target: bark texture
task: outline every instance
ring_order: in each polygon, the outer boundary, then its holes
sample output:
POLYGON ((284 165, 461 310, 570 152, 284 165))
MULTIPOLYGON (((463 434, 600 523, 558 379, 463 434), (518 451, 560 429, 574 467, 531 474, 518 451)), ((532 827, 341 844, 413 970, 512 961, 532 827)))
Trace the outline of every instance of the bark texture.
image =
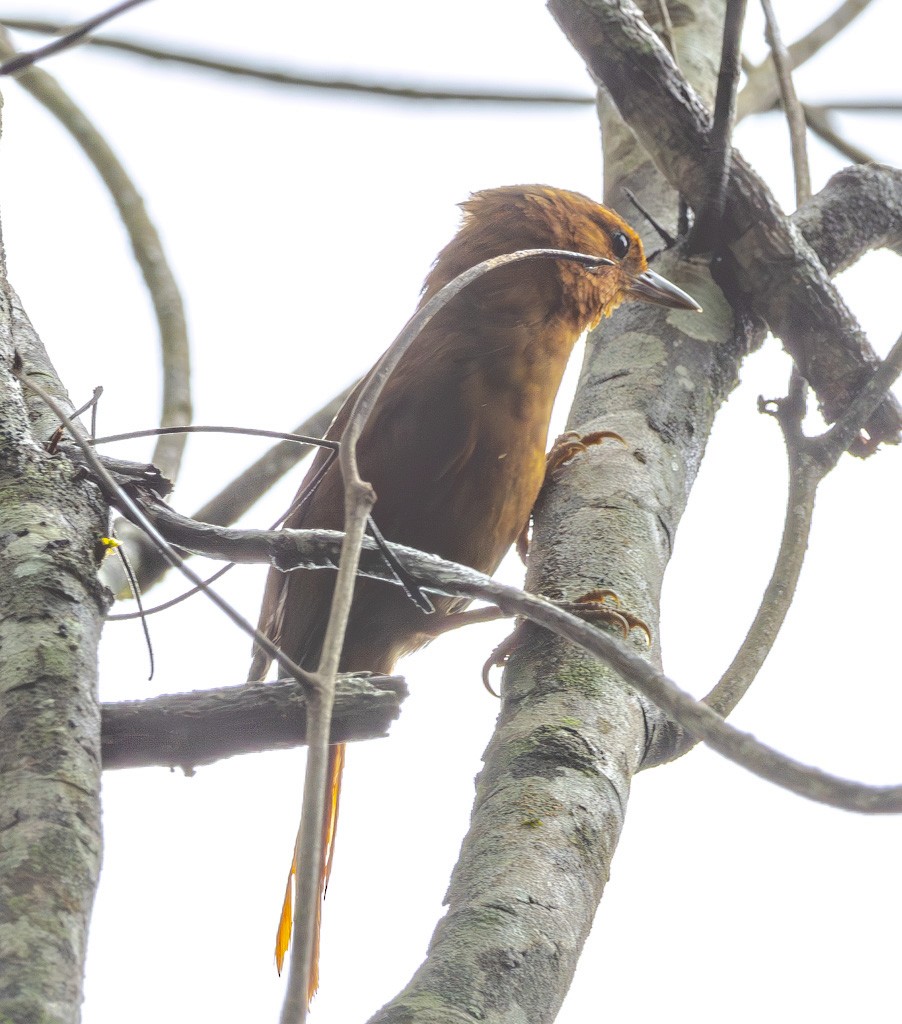
MULTIPOLYGON (((104 769, 156 766, 178 767, 190 773, 198 766, 238 754, 290 748, 306 743, 307 721, 307 699, 303 686, 292 679, 272 683, 246 685, 168 695, 143 700, 112 703, 103 705, 102 746, 104 769)), ((408 693, 401 677, 351 676, 338 679, 332 722, 331 743, 375 738, 386 735, 391 721, 398 717, 400 703, 408 693)))
MULTIPOLYGON (((730 261, 724 266, 744 302, 778 335, 817 394, 824 416, 830 423, 837 418, 876 367, 877 359, 862 331, 794 222, 785 217, 765 184, 737 152, 733 152, 720 245, 730 261)), ((548 0, 551 11, 597 81, 603 82, 625 121, 670 184, 677 187, 695 210, 706 203, 707 137, 711 117, 695 89, 688 86, 633 4, 616 0, 548 0)), ((870 454, 879 442, 899 443, 902 409, 892 396, 871 417, 857 454, 870 454)), ((696 4, 680 4, 694 17, 696 4)))
MULTIPOLYGON (((544 1024, 554 1019, 568 989, 606 882, 623 822, 632 775, 639 769, 648 741, 645 705, 613 673, 585 653, 531 626, 504 676, 501 714, 478 781, 473 817, 447 895, 448 912, 435 931, 426 960, 404 991, 373 1018, 373 1024, 440 1024, 477 1019, 497 1024, 544 1024)), ((588 450, 567 466, 539 506, 530 554, 527 589, 552 597, 574 598, 598 586, 615 588, 629 609, 654 624, 662 574, 670 553, 670 543, 718 404, 734 384, 745 341, 734 337, 731 311, 704 266, 669 256, 654 267, 702 302, 706 315, 660 313, 642 303, 624 307, 593 336, 570 425, 582 432, 613 428, 629 441, 627 451, 612 443, 588 450), (713 378, 711 387, 693 384, 713 378)), ((623 124, 614 130, 612 111, 604 116, 605 165, 663 220, 675 223, 678 202, 623 124)), ((718 53, 722 2, 699 3, 705 16, 674 18, 677 38, 691 54, 718 53)), ((697 87, 709 95, 717 68, 708 59, 692 64, 697 87)), ((641 230, 641 216, 615 197, 614 205, 641 230)))
POLYGON ((0 662, 0 1021, 18 1024, 71 1024, 79 1020, 87 929, 100 865, 100 716, 96 693, 96 650, 108 596, 97 581, 98 539, 106 531, 107 512, 94 486, 76 475, 72 463, 61 454, 48 454, 43 444, 57 425, 42 406, 26 396, 10 372, 16 350, 45 387, 60 395, 58 384, 12 291, 0 286, 0 662))

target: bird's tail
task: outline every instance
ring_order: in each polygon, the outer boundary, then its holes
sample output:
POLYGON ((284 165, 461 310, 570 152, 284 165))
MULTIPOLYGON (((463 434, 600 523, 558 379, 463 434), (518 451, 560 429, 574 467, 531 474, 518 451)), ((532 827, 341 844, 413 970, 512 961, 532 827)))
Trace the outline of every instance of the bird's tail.
MULTIPOLYGON (((346 744, 330 745, 329 758, 328 786, 321 842, 321 897, 325 896, 331 872, 338 815, 342 774, 344 765, 346 744)), ((277 969, 280 974, 290 942, 292 929, 294 882, 298 851, 296 842, 277 931, 275 951, 277 969)), ((318 970, 322 898, 317 903, 316 916, 307 995, 308 1005, 318 987, 318 970)))

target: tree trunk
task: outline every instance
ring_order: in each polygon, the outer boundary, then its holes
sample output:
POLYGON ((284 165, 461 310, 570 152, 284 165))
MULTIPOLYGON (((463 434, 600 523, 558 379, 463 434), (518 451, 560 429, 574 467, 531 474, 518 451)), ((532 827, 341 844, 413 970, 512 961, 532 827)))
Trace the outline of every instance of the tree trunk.
POLYGON ((108 515, 96 487, 78 475, 64 453, 49 454, 44 444, 58 425, 45 407, 9 373, 18 352, 25 372, 63 399, 58 382, 13 292, 5 284, 5 270, 0 298, 0 662, 0 1020, 24 1024, 73 1024, 79 1019, 88 924, 100 867, 100 719, 97 695, 97 645, 109 597, 96 578, 108 515))

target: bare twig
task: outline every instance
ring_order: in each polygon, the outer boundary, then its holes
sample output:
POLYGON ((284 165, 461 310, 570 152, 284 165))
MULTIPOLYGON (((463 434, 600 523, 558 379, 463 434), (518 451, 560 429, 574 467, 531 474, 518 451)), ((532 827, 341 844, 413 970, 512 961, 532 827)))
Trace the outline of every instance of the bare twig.
MULTIPOLYGON (((195 68, 287 86, 369 95, 376 97, 414 101, 427 101, 471 103, 579 106, 592 106, 595 102, 595 97, 564 93, 507 91, 486 89, 461 89, 439 86, 416 87, 319 76, 301 72, 255 66, 221 58, 172 50, 115 37, 93 37, 84 41, 90 46, 112 49, 159 61, 176 63, 195 68)), ((12 29, 39 32, 54 32, 60 29, 54 21, 3 17, 2 23, 12 29)))
MULTIPOLYGON (((93 391, 92 397, 80 407, 74 410, 71 414, 72 419, 76 420, 90 409, 91 412, 91 428, 90 433, 93 437, 96 425, 96 410, 97 404, 103 392, 103 387, 96 387, 93 391)), ((64 435, 66 429, 61 423, 48 442, 48 451, 52 453, 59 442, 64 435)))
POLYGON ((745 17, 746 0, 727 0, 713 121, 707 135, 707 187, 705 204, 699 208, 688 245, 691 252, 716 251, 725 207, 732 154, 732 133, 735 120, 736 96, 741 67, 741 35, 745 17))
POLYGON ((7 75, 19 72, 45 58, 83 42, 88 33, 104 24, 120 14, 146 1, 147 0, 124 0, 112 8, 85 21, 59 39, 31 51, 20 53, 0 65, 0 75, 7 75))
POLYGON ((357 441, 388 378, 414 339, 442 308, 471 283, 494 269, 513 263, 539 259, 568 260, 592 269, 613 265, 607 258, 553 249, 533 249, 502 255, 482 262, 456 277, 419 308, 361 385, 344 431, 339 457, 345 488, 345 532, 332 603, 309 710, 309 748, 306 769, 301 824, 296 847, 295 935, 281 1020, 285 1024, 306 1020, 310 973, 315 939, 316 904, 320 896, 320 849, 328 772, 330 720, 335 681, 363 543, 365 526, 376 497, 371 487, 359 475, 356 454, 357 441))
POLYGON ((323 447, 337 451, 339 446, 336 442, 310 435, 252 427, 239 427, 227 425, 211 425, 194 424, 190 425, 148 428, 91 438, 90 443, 95 446, 105 444, 156 436, 203 433, 276 438, 299 447, 302 455, 306 454, 314 447, 323 447))
MULTIPOLYGON (((804 395, 808 385, 794 367, 788 397, 776 403, 759 402, 760 409, 775 416, 783 432, 789 466, 789 485, 783 534, 774 569, 748 633, 731 664, 703 702, 723 717, 731 713, 748 690, 771 650, 794 597, 807 547, 817 490, 824 477, 831 471, 857 435, 860 427, 902 372, 902 339, 901 335, 885 359, 833 427, 816 438, 804 437, 801 426, 805 411, 804 395)), ((698 741, 684 732, 674 737, 665 759, 672 760, 683 755, 698 741)))
POLYGON ((854 162, 864 164, 877 162, 871 154, 850 142, 838 133, 831 123, 829 114, 812 105, 804 104, 803 107, 807 124, 817 136, 837 150, 841 154, 854 162))
MULTIPOLYGON (((194 768, 234 755, 277 749, 289 749, 306 743, 306 688, 292 679, 263 684, 252 684, 165 695, 144 700, 104 704, 102 708, 102 750, 104 770, 153 766, 179 767, 190 773, 194 768)), ((358 675, 339 678, 330 738, 336 743, 385 736, 391 722, 398 718, 407 690, 401 677, 358 675)))
MULTIPOLYGON (((288 434, 272 432, 272 436, 282 439, 193 513, 193 519, 217 525, 231 525, 250 509, 269 488, 312 450, 310 445, 297 443, 299 437, 321 438, 352 389, 348 387, 307 418, 288 434)), ((163 577, 170 565, 141 532, 117 525, 127 540, 132 560, 141 586, 146 591, 163 577)), ((127 616, 108 616, 111 620, 127 616)), ((158 608, 168 607, 172 602, 168 602, 158 608)), ((114 584, 114 592, 121 588, 114 584)))
POLYGON ((795 181, 796 205, 800 206, 811 196, 811 185, 806 142, 806 118, 797 96, 792 79, 789 55, 780 35, 779 28, 770 0, 761 0, 766 22, 766 35, 777 77, 781 96, 789 127, 791 152, 795 181))
POLYGON ((658 235, 664 244, 665 248, 670 248, 675 244, 676 240, 657 219, 652 216, 640 203, 633 192, 628 188, 623 185, 622 190, 629 201, 644 218, 658 235))
MULTIPOLYGON (((790 70, 795 69, 814 56, 869 6, 871 0, 847 0, 803 37, 788 47, 790 70)), ((779 98, 779 88, 774 75, 773 59, 769 57, 761 64, 747 69, 747 82, 737 100, 737 121, 753 113, 770 110, 779 98)))
MULTIPOLYGON (((902 786, 871 786, 841 779, 794 761, 724 722, 714 710, 698 702, 618 639, 561 609, 547 599, 498 582, 471 569, 398 545, 392 545, 395 554, 429 593, 488 601, 507 615, 525 617, 574 642, 599 657, 692 734, 754 774, 806 798, 858 813, 902 813, 902 786)), ((176 544, 207 555, 242 562, 270 561, 279 568, 336 569, 342 536, 334 531, 307 530, 249 531, 198 526, 160 503, 144 501, 145 514, 176 544)), ((364 538, 359 574, 397 584, 372 540, 364 538)))
POLYGON ((668 0, 656 0, 656 6, 662 25, 662 30, 661 35, 669 52, 674 60, 675 63, 679 63, 677 56, 673 25, 670 15, 668 4, 668 0))
MULTIPOLYGON (((148 681, 153 679, 155 668, 153 646, 147 621, 147 611, 143 606, 142 596, 139 584, 127 555, 122 547, 121 542, 112 538, 103 538, 105 542, 115 545, 115 551, 118 559, 128 580, 129 586, 137 607, 136 617, 140 619, 141 625, 149 660, 149 672, 148 681)), ((208 586, 209 581, 205 581, 208 586)))
MULTIPOLYGON (((122 165, 104 138, 84 113, 65 92, 56 80, 41 68, 30 67, 16 74, 16 80, 57 118, 76 140, 94 165, 110 192, 125 226, 152 299, 160 332, 163 369, 163 397, 160 423, 165 426, 190 422, 191 416, 189 347, 182 299, 158 234, 146 211, 142 198, 122 165)), ((159 440, 152 459, 170 480, 176 478, 184 446, 184 437, 172 436, 159 440)), ((0 56, 13 57, 16 52, 0 30, 0 56)))
MULTIPOLYGON (((729 666, 713 689, 703 699, 703 703, 725 718, 735 709, 754 681, 772 649, 794 598, 808 544, 816 494, 820 482, 831 467, 814 458, 807 452, 801 432, 807 386, 794 367, 788 398, 772 403, 759 402, 760 411, 774 415, 784 433, 789 473, 789 483, 783 531, 775 565, 748 633, 729 666)), ((697 738, 679 728, 667 744, 657 744, 655 757, 642 765, 648 767, 681 757, 697 744, 697 738)))
POLYGON ((171 564, 205 594, 232 622, 249 635, 277 661, 293 679, 305 684, 309 682, 309 674, 284 655, 267 637, 253 626, 224 599, 214 591, 206 587, 203 580, 188 566, 145 514, 142 509, 116 481, 93 451, 89 441, 77 424, 73 422, 60 403, 18 368, 14 368, 14 373, 23 384, 43 401, 64 424, 79 447, 92 471, 106 491, 108 499, 112 501, 149 535, 160 547, 171 564))
MULTIPOLYGON (((132 593, 136 598, 139 610, 132 612, 107 614, 105 622, 131 621, 137 619, 146 620, 149 616, 158 614, 177 606, 213 584, 234 568, 234 563, 229 563, 204 579, 202 587, 192 587, 172 598, 148 608, 142 608, 137 598, 138 590, 138 581, 133 569, 127 574, 132 593)), ((147 540, 147 545, 156 551, 151 541, 147 540)), ((136 530, 135 536, 145 536, 136 530)), ((122 600, 122 595, 117 595, 117 600, 122 600)), ((124 519, 120 522, 131 525, 124 519)))
POLYGON ((902 99, 885 99, 881 100, 874 99, 870 100, 842 100, 822 101, 817 104, 809 104, 814 109, 827 111, 859 113, 884 113, 897 114, 902 113, 902 99))
POLYGON ((902 335, 896 341, 885 359, 875 370, 871 377, 850 404, 846 412, 821 438, 814 440, 810 444, 819 446, 819 453, 823 459, 835 460, 853 444, 862 423, 866 422, 868 417, 887 393, 902 372, 902 335))

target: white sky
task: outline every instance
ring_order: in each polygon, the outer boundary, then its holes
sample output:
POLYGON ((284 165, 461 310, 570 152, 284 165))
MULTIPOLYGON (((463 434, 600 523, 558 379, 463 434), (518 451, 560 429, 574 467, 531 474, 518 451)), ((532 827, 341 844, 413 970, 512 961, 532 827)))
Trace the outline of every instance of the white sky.
MULTIPOLYGON (((601 160, 592 109, 531 110, 407 104, 266 87, 82 49, 46 63, 117 148, 147 200, 185 294, 192 336, 197 421, 287 429, 369 367, 412 310, 424 273, 458 222, 455 204, 476 188, 536 180, 600 195, 601 160)), ((858 817, 808 803, 765 784, 703 749, 638 777, 601 912, 559 1022, 665 1019, 696 1022, 897 1020, 902 821, 858 817)), ((160 769, 111 773, 104 783, 105 863, 92 927, 85 1024, 275 1021, 283 992, 272 962, 272 940, 300 807, 303 752, 235 758, 186 777, 160 769)), ((404 984, 422 959, 469 814, 475 775, 498 708, 479 683, 479 668, 505 625, 445 638, 402 666, 413 692, 390 738, 350 750, 335 868, 324 917, 322 974, 314 1021, 363 1021, 404 984)), ((899 448, 863 462, 846 458, 822 489, 808 564, 782 639, 733 721, 794 756, 869 782, 902 781, 897 725, 902 709, 894 636, 899 616, 899 448)), ((155 325, 118 219, 94 173, 53 119, 9 82, 5 94, 0 202, 10 275, 76 403, 104 384, 100 429, 103 433, 156 425, 158 394, 155 325)), ((115 32, 270 63, 379 79, 590 90, 585 71, 540 3, 464 0, 444 8, 395 0, 324 5, 158 0, 121 18, 115 32)), ((728 663, 750 620, 776 551, 785 483, 779 431, 755 411, 756 396, 784 393, 787 361, 773 341, 744 369, 742 385, 721 414, 679 538, 664 597, 662 636, 667 672, 701 695, 728 663)), ((158 669, 152 684, 138 626, 111 624, 103 648, 102 697, 122 699, 242 681, 248 661, 247 640, 196 597, 189 606, 151 621, 158 669)), ((807 100, 898 96, 899 5, 877 0, 842 39, 797 76, 807 100)), ((842 277, 841 287, 880 353, 898 336, 898 259, 881 253, 842 277)), ((173 503, 188 514, 263 449, 259 441, 194 438, 173 503)), ((792 200, 785 127, 772 115, 740 127, 737 143, 787 204, 792 200)), ((888 162, 902 161, 900 119, 846 116, 841 125, 855 141, 888 162)), ((220 589, 253 619, 263 572, 240 569, 220 589)), ((4 13, 79 19, 96 10, 91 2, 19 2, 4 13)), ((788 42, 835 5, 778 3, 788 42)), ((257 508, 247 522, 264 526, 288 503, 300 470, 257 508)), ((815 189, 845 161, 812 141, 815 189)), ((747 52, 763 55, 760 13, 750 4, 747 52)), ((122 457, 148 458, 149 442, 118 447, 122 457)), ((152 599, 182 589, 170 580, 152 599)))

